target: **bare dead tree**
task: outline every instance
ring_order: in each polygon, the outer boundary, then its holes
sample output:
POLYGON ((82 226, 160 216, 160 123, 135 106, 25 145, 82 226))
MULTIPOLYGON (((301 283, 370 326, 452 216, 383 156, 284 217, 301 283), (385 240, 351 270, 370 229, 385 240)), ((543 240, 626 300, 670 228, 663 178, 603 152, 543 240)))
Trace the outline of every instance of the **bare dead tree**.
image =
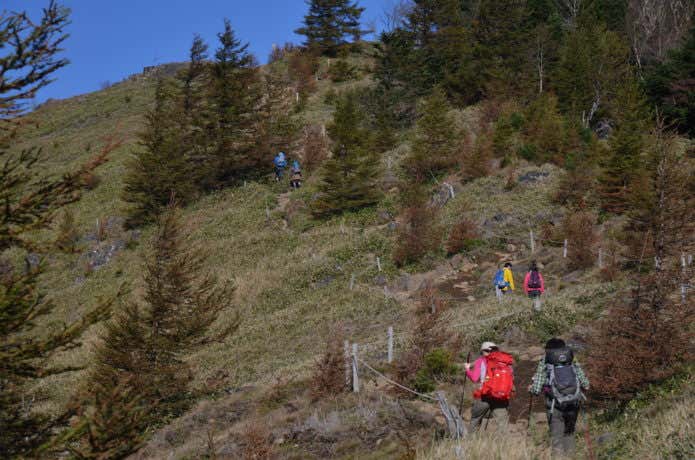
POLYGON ((383 27, 384 32, 391 32, 402 25, 413 8, 413 4, 412 0, 390 0, 383 8, 383 12, 381 20, 383 27))
POLYGON ((578 16, 582 6, 583 0, 557 0, 558 9, 566 27, 573 29, 576 25, 578 16))
POLYGON ((645 61, 654 60, 663 60, 669 50, 677 46, 690 26, 695 5, 694 0, 629 0, 627 15, 627 27, 633 54, 638 68, 641 69, 645 61))

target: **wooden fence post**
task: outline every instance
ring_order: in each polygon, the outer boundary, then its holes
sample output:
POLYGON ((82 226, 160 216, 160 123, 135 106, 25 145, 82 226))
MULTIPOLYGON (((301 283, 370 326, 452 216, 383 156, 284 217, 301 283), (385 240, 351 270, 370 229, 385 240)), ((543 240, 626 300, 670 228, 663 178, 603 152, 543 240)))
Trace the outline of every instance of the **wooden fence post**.
POLYGON ((382 270, 380 259, 380 257, 378 256, 376 257, 376 261, 377 267, 379 272, 383 271, 382 270))
POLYGON ((598 251, 598 267, 599 269, 603 269, 603 253, 602 248, 599 248, 598 251))
POLYGON ((389 364, 393 362, 393 328, 391 325, 388 329, 388 342, 387 357, 387 361, 389 364))
POLYGON ((563 249, 563 258, 567 258, 568 246, 568 240, 566 239, 564 240, 563 249))
POLYGON ((348 340, 344 340, 344 363, 345 383, 345 387, 349 389, 351 385, 351 372, 352 372, 351 368, 350 345, 348 340))
POLYGON ((358 344, 353 342, 352 347, 352 374, 353 392, 358 393, 359 391, 359 387, 358 364, 358 344))
POLYGON ((530 230, 530 245, 531 253, 534 253, 535 251, 535 243, 534 234, 533 230, 530 230))
POLYGON ((351 276, 349 286, 349 290, 353 290, 355 281, 355 275, 354 272, 351 276))

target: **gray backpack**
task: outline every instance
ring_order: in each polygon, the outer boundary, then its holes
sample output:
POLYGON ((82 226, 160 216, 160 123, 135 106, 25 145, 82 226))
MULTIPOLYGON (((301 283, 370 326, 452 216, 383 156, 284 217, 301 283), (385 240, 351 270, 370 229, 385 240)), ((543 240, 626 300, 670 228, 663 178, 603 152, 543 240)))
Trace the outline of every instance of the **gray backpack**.
POLYGON ((571 349, 565 347, 559 349, 547 350, 546 355, 547 385, 553 398, 552 407, 559 405, 560 410, 578 404, 582 396, 580 382, 573 364, 573 353, 571 349))

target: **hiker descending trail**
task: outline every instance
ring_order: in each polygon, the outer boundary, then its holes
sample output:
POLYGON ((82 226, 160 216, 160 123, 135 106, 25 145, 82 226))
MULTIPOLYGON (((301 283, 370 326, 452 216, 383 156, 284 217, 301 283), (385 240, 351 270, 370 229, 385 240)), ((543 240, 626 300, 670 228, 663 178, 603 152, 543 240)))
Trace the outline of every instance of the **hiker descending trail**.
POLYGON ((495 418, 499 430, 507 431, 509 418, 508 411, 509 401, 513 395, 514 390, 513 369, 513 357, 506 353, 499 351, 498 346, 492 342, 484 342, 481 346, 481 356, 473 363, 465 363, 466 374, 471 381, 479 383, 479 387, 473 394, 475 401, 471 410, 470 432, 477 432, 484 419, 495 418))
POLYGON ((512 269, 512 265, 510 262, 506 262, 503 267, 497 270, 493 282, 497 298, 501 301, 505 294, 513 292, 515 288, 512 269))
POLYGON ((540 297, 545 291, 545 283, 542 275, 539 271, 535 260, 530 263, 529 270, 526 275, 524 281, 524 291, 527 295, 527 296, 533 300, 533 306, 536 311, 541 311, 541 302, 540 297))
POLYGON ((575 448, 574 432, 582 400, 585 398, 581 390, 589 390, 589 381, 578 362, 574 360, 573 352, 561 338, 551 338, 545 345, 545 356, 539 361, 535 376, 529 390, 534 395, 544 394, 552 448, 554 454, 559 456, 563 455, 572 456, 575 448))
POLYGON ((275 170, 275 179, 279 182, 282 178, 285 169, 287 165, 287 160, 284 152, 280 151, 275 157, 273 161, 275 170))

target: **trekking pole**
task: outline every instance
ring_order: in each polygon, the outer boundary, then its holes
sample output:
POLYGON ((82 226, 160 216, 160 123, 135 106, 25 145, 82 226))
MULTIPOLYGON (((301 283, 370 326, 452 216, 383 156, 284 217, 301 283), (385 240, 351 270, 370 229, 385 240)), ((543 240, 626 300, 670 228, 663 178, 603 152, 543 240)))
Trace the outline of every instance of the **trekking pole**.
POLYGON ((580 407, 584 420, 585 426, 585 440, 587 444, 587 447, 590 460, 595 460, 595 457, 593 451, 589 429, 589 422, 586 410, 584 404, 581 404, 580 407))
MULTIPOLYGON (((462 390, 460 399, 459 404, 459 414, 462 418, 462 414, 465 397, 465 389, 466 385, 467 377, 466 373, 464 371, 464 380, 462 386, 462 390)), ((470 354, 471 356, 470 350, 467 355, 466 363, 470 363, 470 354)))
POLYGON ((531 419, 532 410, 533 406, 533 401, 534 395, 531 393, 529 393, 529 404, 527 422, 527 435, 530 433, 531 419))

